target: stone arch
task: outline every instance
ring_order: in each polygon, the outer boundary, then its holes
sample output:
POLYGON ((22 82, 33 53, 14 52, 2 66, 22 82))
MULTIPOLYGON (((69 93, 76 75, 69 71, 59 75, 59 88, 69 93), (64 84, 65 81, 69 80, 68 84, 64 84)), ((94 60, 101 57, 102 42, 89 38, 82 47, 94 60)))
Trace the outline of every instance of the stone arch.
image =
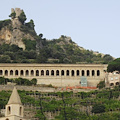
POLYGON ((34 76, 34 72, 35 71, 31 70, 31 76, 34 76))
POLYGON ((5 70, 5 76, 8 76, 8 70, 5 70))
POLYGON ((44 70, 41 70, 41 76, 44 76, 44 70))
POLYGON ((19 74, 18 70, 15 70, 15 75, 18 76, 18 72, 19 74))
POLYGON ((81 72, 82 77, 83 76, 85 76, 85 71, 83 69, 81 72))
POLYGON ((59 70, 56 70, 56 76, 59 76, 59 70))
POLYGON ((64 70, 61 71, 61 76, 64 76, 64 70))
POLYGON ((100 70, 97 70, 97 76, 100 76, 100 70))
POLYGON ((46 76, 49 76, 49 70, 46 70, 46 76))
POLYGON ((114 86, 114 83, 110 83, 110 86, 114 86))
POLYGON ((22 69, 20 72, 20 76, 23 76, 24 75, 24 71, 22 69))
POLYGON ((67 70, 66 73, 67 76, 69 76, 69 70, 67 70))
POLYGON ((74 70, 71 71, 71 76, 74 76, 75 74, 74 70))
POLYGON ((119 85, 119 82, 117 82, 114 84, 119 85))
POLYGON ((39 70, 36 70, 36 76, 39 76, 39 70))
POLYGON ((29 71, 27 69, 25 72, 26 77, 27 76, 29 76, 29 71))
POLYGON ((9 105, 7 108, 7 115, 10 115, 11 113, 11 107, 9 105))
POLYGON ((54 70, 51 70, 51 76, 54 76, 54 70))
POLYGON ((90 72, 91 71, 87 70, 87 76, 90 76, 90 72))
POLYGON ((3 70, 0 70, 0 75, 3 75, 3 70))
POLYGON ((78 69, 76 72, 77 77, 78 76, 80 75, 80 71, 78 69))
POLYGON ((96 71, 92 70, 92 76, 95 76, 95 72, 96 71))
POLYGON ((13 70, 10 70, 10 75, 13 75, 13 70))

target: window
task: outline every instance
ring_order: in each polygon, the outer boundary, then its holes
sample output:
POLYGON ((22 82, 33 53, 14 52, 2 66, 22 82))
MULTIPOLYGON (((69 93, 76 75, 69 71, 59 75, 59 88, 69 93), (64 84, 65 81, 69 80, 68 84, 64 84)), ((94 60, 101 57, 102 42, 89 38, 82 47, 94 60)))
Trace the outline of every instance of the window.
POLYGON ((41 70, 41 76, 44 76, 44 72, 45 71, 41 70))
POLYGON ((46 71, 46 76, 49 76, 49 70, 46 71))
POLYGON ((85 76, 85 73, 83 69, 82 72, 82 76, 85 76))
POLYGON ((20 117, 22 114, 22 107, 20 107, 20 117))
POLYGON ((31 70, 31 76, 34 76, 34 72, 35 71, 31 70))
POLYGON ((93 69, 92 71, 92 76, 96 75, 95 74, 95 71, 93 69))
POLYGON ((39 76, 39 70, 36 70, 36 76, 39 76))
POLYGON ((66 73, 67 76, 69 76, 69 70, 67 70, 66 73))
POLYGON ((77 76, 79 76, 79 70, 77 70, 76 73, 77 76))
POLYGON ((22 69, 20 72, 20 76, 23 76, 24 75, 24 71, 22 69))
POLYGON ((11 114, 11 108, 12 107, 8 106, 7 113, 8 115, 11 114))
POLYGON ((0 75, 3 75, 3 71, 1 69, 0 71, 0 75))
POLYGON ((113 80, 113 78, 110 79, 113 80))
POLYGON ((61 76, 64 76, 64 70, 61 71, 61 76))
POLYGON ((87 72, 87 76, 90 76, 90 73, 88 69, 87 72))
POLYGON ((51 73, 52 76, 54 76, 54 70, 52 70, 51 73))
POLYGON ((56 71, 56 76, 59 76, 59 70, 56 71))
POLYGON ((29 76, 29 72, 30 71, 26 70, 26 76, 29 76))
POLYGON ((97 70, 97 76, 100 76, 100 72, 101 71, 97 70))
POLYGON ((18 70, 16 70, 15 73, 16 77, 18 74, 18 70))
POLYGON ((13 75, 13 70, 10 70, 10 75, 13 75))
POLYGON ((71 71, 71 76, 74 76, 74 70, 71 71))
POLYGON ((5 76, 8 76, 8 70, 5 70, 5 76))

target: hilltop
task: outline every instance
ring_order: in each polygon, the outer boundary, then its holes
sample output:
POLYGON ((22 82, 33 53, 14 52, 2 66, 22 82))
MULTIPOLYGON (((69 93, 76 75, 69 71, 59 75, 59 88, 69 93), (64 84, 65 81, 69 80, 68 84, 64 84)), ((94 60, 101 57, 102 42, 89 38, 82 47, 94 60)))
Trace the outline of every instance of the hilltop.
POLYGON ((113 57, 107 54, 105 55, 98 52, 87 50, 82 47, 78 46, 71 38, 61 34, 60 38, 56 39, 48 40, 45 38, 43 38, 43 34, 41 34, 37 35, 35 30, 34 27, 35 27, 34 22, 32 19, 27 23, 25 22, 27 18, 24 12, 24 11, 19 8, 14 8, 16 9, 11 8, 11 14, 8 16, 12 18, 11 19, 0 21, 0 62, 3 63, 107 63, 113 60, 113 57))

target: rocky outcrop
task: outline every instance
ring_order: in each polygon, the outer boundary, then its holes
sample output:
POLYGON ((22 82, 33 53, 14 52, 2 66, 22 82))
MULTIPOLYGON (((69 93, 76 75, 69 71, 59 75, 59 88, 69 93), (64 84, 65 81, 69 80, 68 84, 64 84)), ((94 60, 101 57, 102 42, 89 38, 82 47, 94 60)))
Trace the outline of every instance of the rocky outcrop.
MULTIPOLYGON (((26 39, 35 40, 35 35, 34 37, 31 33, 27 32, 27 33, 22 30, 21 27, 24 26, 22 27, 26 26, 24 25, 20 22, 18 18, 20 14, 21 14, 23 10, 21 10, 18 8, 17 8, 14 10, 13 7, 11 11, 12 11, 11 15, 14 11, 16 14, 16 17, 11 17, 11 21, 9 25, 2 27, 0 31, 0 44, 6 43, 7 44, 14 44, 20 47, 21 48, 25 49, 25 45, 22 40, 24 39, 22 38, 26 39)), ((33 31, 34 33, 36 32, 34 31, 33 31)))

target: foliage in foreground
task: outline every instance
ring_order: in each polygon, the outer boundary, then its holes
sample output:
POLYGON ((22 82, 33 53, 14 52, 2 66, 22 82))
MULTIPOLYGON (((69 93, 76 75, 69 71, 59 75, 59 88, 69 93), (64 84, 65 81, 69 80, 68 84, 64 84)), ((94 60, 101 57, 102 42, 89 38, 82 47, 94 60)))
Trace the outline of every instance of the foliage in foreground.
POLYGON ((23 78, 7 79, 9 78, 0 77, 0 85, 4 85, 8 83, 6 82, 16 83, 16 85, 28 85, 28 86, 32 85, 36 85, 37 84, 37 80, 38 79, 34 78, 31 80, 30 80, 23 78))

